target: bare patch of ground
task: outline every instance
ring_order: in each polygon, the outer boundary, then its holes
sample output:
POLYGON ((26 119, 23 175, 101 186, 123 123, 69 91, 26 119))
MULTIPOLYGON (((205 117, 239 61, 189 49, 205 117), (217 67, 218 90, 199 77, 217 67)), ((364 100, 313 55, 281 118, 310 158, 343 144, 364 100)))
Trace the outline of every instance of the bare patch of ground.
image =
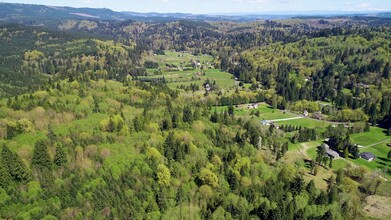
POLYGON ((366 197, 366 205, 364 208, 365 215, 369 217, 381 219, 391 219, 391 197, 377 196, 379 195, 375 195, 371 196, 366 197))

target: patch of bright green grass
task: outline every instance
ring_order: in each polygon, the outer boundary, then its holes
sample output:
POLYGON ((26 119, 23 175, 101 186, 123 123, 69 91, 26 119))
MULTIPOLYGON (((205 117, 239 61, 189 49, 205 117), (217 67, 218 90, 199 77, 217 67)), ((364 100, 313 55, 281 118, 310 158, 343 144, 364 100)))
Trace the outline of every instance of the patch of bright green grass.
MULTIPOLYGON (((384 170, 391 167, 391 160, 387 158, 387 155, 391 148, 387 146, 387 143, 383 143, 375 146, 363 149, 360 149, 360 152, 370 152, 376 156, 377 158, 370 162, 361 158, 357 159, 347 159, 358 165, 366 167, 372 170, 384 170)), ((390 173, 388 173, 388 177, 391 177, 390 173)))
POLYGON ((391 139, 391 137, 390 136, 386 136, 385 130, 381 128, 377 127, 371 127, 369 132, 365 132, 351 135, 353 142, 359 145, 365 146, 373 144, 384 140, 391 139))
MULTIPOLYGON (((275 109, 271 108, 271 106, 264 103, 261 103, 257 109, 248 109, 245 104, 239 108, 235 107, 234 108, 234 114, 238 116, 253 116, 257 118, 259 120, 268 120, 283 119, 287 118, 296 117, 296 115, 289 113, 282 113, 284 112, 277 109, 275 109), (259 112, 259 116, 254 115, 258 110, 259 112)), ((215 107, 211 108, 213 113, 216 109, 217 112, 227 111, 228 107, 226 106, 217 106, 219 107, 215 107)))
POLYGON ((300 118, 302 119, 297 119, 293 120, 285 121, 278 122, 278 124, 283 125, 287 125, 300 126, 304 128, 319 128, 323 129, 331 125, 331 123, 327 121, 317 120, 309 118, 300 118))
POLYGON ((333 164, 332 168, 337 171, 337 170, 345 168, 347 165, 349 163, 342 159, 335 159, 337 160, 333 160, 333 164))
POLYGON ((79 120, 76 120, 66 124, 62 124, 58 126, 53 126, 53 130, 55 134, 62 136, 69 134, 69 128, 74 128, 78 130, 79 131, 85 131, 90 132, 94 129, 99 128, 100 122, 104 119, 108 117, 107 115, 103 114, 92 114, 87 117, 87 118, 79 120))

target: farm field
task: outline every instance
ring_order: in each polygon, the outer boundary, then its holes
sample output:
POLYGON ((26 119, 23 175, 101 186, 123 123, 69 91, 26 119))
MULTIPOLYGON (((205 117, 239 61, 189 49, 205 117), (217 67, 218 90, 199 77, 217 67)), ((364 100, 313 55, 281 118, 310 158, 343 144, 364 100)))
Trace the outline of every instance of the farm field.
POLYGON ((196 61, 202 64, 203 63, 209 63, 213 61, 213 57, 209 55, 195 55, 185 52, 176 52, 169 50, 165 50, 164 53, 166 54, 162 55, 157 55, 151 54, 146 57, 146 60, 152 61, 158 63, 161 67, 165 64, 181 65, 185 63, 190 63, 188 62, 196 61))
POLYGON ((368 132, 355 134, 351 135, 351 137, 354 143, 355 143, 362 146, 366 146, 372 144, 389 139, 391 139, 391 137, 390 136, 386 136, 385 131, 384 129, 377 127, 371 127, 370 131, 368 132))
POLYGON ((138 78, 143 79, 156 79, 164 77, 168 86, 171 88, 177 88, 181 86, 189 86, 192 84, 198 85, 200 89, 208 78, 212 84, 215 81, 218 88, 225 90, 234 89, 237 84, 233 78, 232 74, 214 68, 211 64, 213 58, 208 55, 201 55, 197 56, 184 52, 165 51, 165 55, 150 55, 146 57, 146 60, 154 62, 158 64, 160 70, 151 68, 147 69, 148 76, 138 78))
POLYGON ((302 119, 297 119, 293 120, 285 121, 278 122, 278 124, 283 125, 291 125, 304 127, 309 128, 316 128, 323 129, 327 127, 332 124, 331 122, 319 120, 308 118, 300 118, 302 119))
MULTIPOLYGON (((283 111, 276 109, 274 109, 269 105, 265 103, 260 103, 257 109, 249 109, 248 110, 247 105, 242 105, 238 107, 234 107, 234 111, 235 115, 242 116, 253 116, 260 120, 270 120, 283 119, 290 118, 298 116, 297 115, 290 113, 284 113, 283 111), (254 115, 258 110, 259 112, 259 116, 254 115)), ((212 112, 215 111, 219 112, 226 111, 228 107, 226 106, 220 106, 216 107, 212 107, 212 112)))

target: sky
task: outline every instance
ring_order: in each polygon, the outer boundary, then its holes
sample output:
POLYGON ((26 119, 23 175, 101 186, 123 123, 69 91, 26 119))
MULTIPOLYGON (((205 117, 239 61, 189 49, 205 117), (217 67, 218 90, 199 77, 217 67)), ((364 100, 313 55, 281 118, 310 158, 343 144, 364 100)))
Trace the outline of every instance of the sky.
POLYGON ((80 7, 103 8, 109 8, 116 11, 151 12, 169 13, 176 12, 202 14, 240 13, 282 12, 324 11, 391 11, 391 0, 108 0, 21 0, 0 0, 0 1, 10 3, 45 4, 43 5, 62 6, 80 7))

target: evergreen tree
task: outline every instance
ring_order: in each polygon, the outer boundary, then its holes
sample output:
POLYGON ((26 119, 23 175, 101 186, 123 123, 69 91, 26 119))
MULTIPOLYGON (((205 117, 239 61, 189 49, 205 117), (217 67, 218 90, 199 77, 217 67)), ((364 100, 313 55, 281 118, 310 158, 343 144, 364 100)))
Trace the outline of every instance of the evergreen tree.
POLYGON ((51 123, 50 125, 49 123, 48 129, 48 133, 47 137, 48 137, 50 141, 54 141, 56 139, 56 135, 52 129, 51 123))
POLYGON ((0 165, 0 188, 6 189, 9 185, 9 183, 10 183, 12 179, 10 178, 12 178, 7 169, 1 164, 0 165))
POLYGON ((176 143, 174 135, 174 132, 170 132, 167 137, 163 145, 164 155, 168 160, 173 160, 174 158, 174 154, 175 154, 174 150, 176 147, 176 143))
POLYGON ((193 114, 191 108, 189 106, 185 106, 183 110, 183 122, 187 123, 192 124, 193 120, 193 114))
POLYGON ((21 181, 26 180, 28 177, 27 169, 26 168, 19 156, 15 153, 11 152, 6 146, 3 146, 2 155, 1 153, 3 166, 7 168, 8 172, 12 177, 14 180, 21 181))
POLYGON ((359 150, 358 146, 356 145, 352 145, 350 149, 350 153, 352 154, 353 158, 357 159, 358 158, 360 157, 359 150))
POLYGON ((34 166, 41 167, 39 168, 45 167, 49 169, 51 169, 52 165, 48 151, 47 142, 43 140, 40 140, 36 142, 35 147, 33 153, 32 161, 32 165, 34 166))
POLYGON ((235 115, 234 114, 234 108, 232 104, 228 106, 228 114, 231 116, 235 115))
POLYGON ((54 158, 54 162, 57 166, 61 166, 67 163, 67 157, 65 152, 63 148, 63 147, 58 146, 57 148, 56 146, 56 153, 54 158))
POLYGON ((336 179, 336 184, 339 185, 342 183, 342 179, 344 178, 344 173, 343 169, 339 169, 337 172, 336 179))
POLYGON ((349 150, 347 146, 344 148, 343 155, 343 157, 346 158, 348 158, 349 154, 349 150))
POLYGON ((390 65, 391 67, 390 62, 388 62, 385 66, 383 70, 383 76, 385 79, 389 79, 390 77, 390 65))
POLYGON ((369 123, 366 123, 365 125, 364 132, 369 132, 370 131, 370 127, 369 123))
POLYGON ((317 147, 317 152, 316 163, 320 164, 320 165, 324 164, 325 160, 326 157, 327 159, 326 148, 322 145, 317 147))
POLYGON ((310 198, 310 201, 315 198, 316 198, 316 188, 314 180, 311 180, 308 184, 306 188, 306 190, 310 198))
POLYGON ((374 126, 376 126, 377 113, 376 106, 373 102, 370 107, 369 113, 370 119, 369 119, 371 124, 374 126))

